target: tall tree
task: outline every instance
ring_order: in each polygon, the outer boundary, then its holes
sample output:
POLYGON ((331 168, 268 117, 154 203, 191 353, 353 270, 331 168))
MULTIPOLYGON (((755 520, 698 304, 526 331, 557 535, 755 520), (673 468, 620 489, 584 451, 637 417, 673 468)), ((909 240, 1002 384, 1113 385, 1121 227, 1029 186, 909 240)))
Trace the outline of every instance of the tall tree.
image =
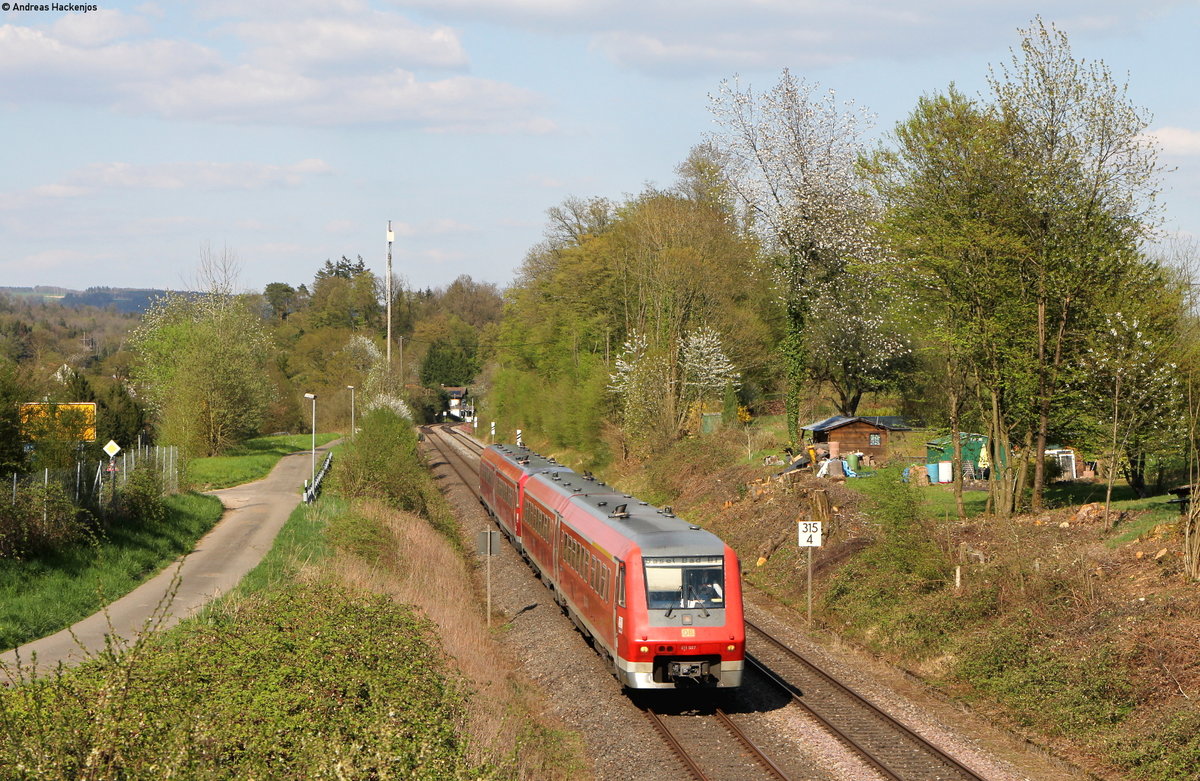
POLYGON ((158 301, 135 331, 131 342, 140 360, 134 375, 150 402, 162 440, 182 446, 192 456, 212 455, 257 432, 272 391, 266 380, 270 343, 261 319, 244 299, 211 292, 199 296, 168 295, 158 301))
POLYGON ((1022 234, 1027 245, 1024 270, 1036 317, 1036 434, 1034 440, 1033 510, 1041 509, 1045 471, 1045 449, 1055 397, 1084 344, 1086 334, 1098 325, 1098 304, 1120 287, 1139 264, 1136 245, 1151 234, 1159 217, 1155 201, 1161 169, 1153 142, 1146 138, 1150 115, 1129 101, 1126 85, 1116 83, 1104 63, 1075 59, 1065 33, 1037 18, 1029 29, 1023 30, 1020 51, 989 80, 999 113, 1010 130, 1009 153, 1019 168, 1022 234))
POLYGON ((875 184, 887 208, 884 227, 896 254, 898 274, 907 280, 916 300, 923 332, 933 337, 933 351, 945 369, 953 442, 958 448, 958 416, 969 393, 968 380, 974 380, 982 401, 981 422, 986 422, 991 448, 993 508, 1004 515, 1013 510, 1018 467, 1010 456, 1012 437, 1027 429, 1032 346, 1028 340, 1033 316, 1020 271, 1026 251, 1014 205, 1014 185, 1020 180, 1015 162, 1007 152, 1008 128, 997 114, 963 95, 952 85, 945 94, 923 97, 910 117, 894 129, 895 146, 874 156, 872 169, 875 184))
POLYGON ((775 88, 761 94, 735 83, 723 82, 710 107, 724 130, 710 139, 726 164, 734 190, 747 209, 747 222, 756 230, 765 249, 777 259, 777 280, 787 306, 788 332, 781 346, 790 373, 787 403, 789 434, 793 442, 799 438, 799 404, 802 387, 811 381, 812 358, 806 338, 814 291, 824 290, 849 264, 869 262, 878 252, 870 224, 876 211, 856 168, 863 151, 861 136, 870 121, 866 113, 852 104, 842 104, 833 91, 824 92, 784 70, 775 88))

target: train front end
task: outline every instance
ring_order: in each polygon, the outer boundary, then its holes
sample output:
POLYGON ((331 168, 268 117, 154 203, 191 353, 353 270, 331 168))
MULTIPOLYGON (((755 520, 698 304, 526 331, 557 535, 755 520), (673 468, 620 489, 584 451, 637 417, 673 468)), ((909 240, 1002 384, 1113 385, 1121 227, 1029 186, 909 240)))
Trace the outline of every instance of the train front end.
POLYGON ((642 544, 640 554, 626 561, 625 596, 624 624, 618 633, 618 678, 629 688, 654 689, 705 687, 730 688, 740 686, 744 664, 745 634, 739 563, 735 552, 712 534, 690 526, 684 531, 657 534, 642 544))

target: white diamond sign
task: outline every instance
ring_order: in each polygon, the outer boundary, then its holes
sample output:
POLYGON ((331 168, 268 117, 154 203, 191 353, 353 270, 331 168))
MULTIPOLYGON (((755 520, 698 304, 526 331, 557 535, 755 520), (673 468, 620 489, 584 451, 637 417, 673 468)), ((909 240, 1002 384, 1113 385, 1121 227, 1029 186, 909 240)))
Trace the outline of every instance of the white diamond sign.
POLYGON ((103 448, 103 451, 112 458, 120 452, 122 448, 111 439, 103 448))

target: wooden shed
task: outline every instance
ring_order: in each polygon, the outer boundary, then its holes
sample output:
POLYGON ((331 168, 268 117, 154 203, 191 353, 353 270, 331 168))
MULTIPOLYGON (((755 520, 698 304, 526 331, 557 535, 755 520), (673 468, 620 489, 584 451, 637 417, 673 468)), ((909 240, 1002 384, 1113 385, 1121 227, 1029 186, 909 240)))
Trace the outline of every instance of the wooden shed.
POLYGON ((889 455, 889 441, 912 429, 899 416, 854 417, 835 416, 802 427, 802 430, 812 432, 812 441, 816 443, 838 442, 842 453, 861 452, 881 461, 889 455))

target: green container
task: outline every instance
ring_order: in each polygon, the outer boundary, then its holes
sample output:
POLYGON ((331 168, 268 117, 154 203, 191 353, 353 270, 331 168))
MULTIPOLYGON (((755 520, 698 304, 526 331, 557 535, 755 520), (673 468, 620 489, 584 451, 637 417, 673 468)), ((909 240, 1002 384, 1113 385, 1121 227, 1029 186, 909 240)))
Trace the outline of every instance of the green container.
POLYGON ((852 453, 847 456, 847 462, 851 471, 855 472, 859 472, 859 457, 857 453, 852 453))

